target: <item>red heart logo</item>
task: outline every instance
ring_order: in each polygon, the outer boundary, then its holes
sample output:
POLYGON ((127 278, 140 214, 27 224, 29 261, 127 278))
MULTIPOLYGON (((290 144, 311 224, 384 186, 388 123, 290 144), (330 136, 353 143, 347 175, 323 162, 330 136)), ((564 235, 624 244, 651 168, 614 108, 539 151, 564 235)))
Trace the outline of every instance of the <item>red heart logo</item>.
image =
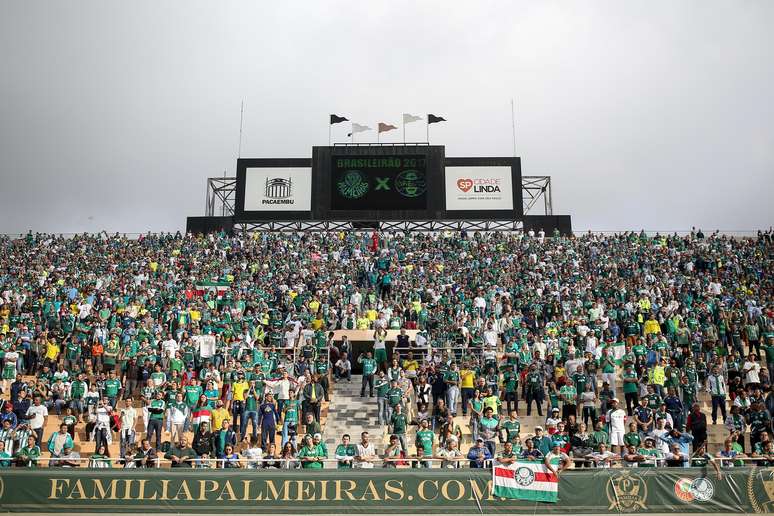
POLYGON ((472 187, 474 182, 470 179, 462 178, 457 180, 457 184, 458 188, 464 192, 465 192, 469 191, 472 187))

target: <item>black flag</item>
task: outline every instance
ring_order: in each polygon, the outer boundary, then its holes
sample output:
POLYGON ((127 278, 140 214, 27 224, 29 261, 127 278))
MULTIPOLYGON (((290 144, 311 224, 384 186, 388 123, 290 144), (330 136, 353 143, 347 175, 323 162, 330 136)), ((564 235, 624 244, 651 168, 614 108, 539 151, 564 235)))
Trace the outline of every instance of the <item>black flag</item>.
POLYGON ((432 114, 428 114, 427 117, 427 123, 429 124, 446 121, 443 117, 436 116, 432 114))
POLYGON ((341 117, 335 114, 330 114, 330 123, 331 125, 339 123, 346 121, 348 121, 348 119, 344 117, 341 117))

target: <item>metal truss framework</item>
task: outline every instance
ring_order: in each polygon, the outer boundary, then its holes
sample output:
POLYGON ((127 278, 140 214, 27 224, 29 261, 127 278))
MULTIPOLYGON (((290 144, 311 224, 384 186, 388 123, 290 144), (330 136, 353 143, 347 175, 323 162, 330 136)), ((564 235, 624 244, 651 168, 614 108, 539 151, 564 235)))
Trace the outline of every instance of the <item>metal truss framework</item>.
POLYGON ((553 215, 552 205, 551 176, 522 176, 523 213, 533 215, 553 215), (544 211, 543 213, 530 213, 542 198, 544 211))
MULTIPOLYGON (((522 187, 523 211, 524 215, 552 215, 551 176, 522 176, 522 187), (536 206, 540 206, 542 200, 543 213, 532 213, 536 206)), ((206 197, 205 216, 229 216, 234 214, 235 207, 236 177, 213 177, 208 179, 206 197), (221 208, 218 215, 215 211, 217 207, 221 208)), ((486 230, 480 225, 490 225, 515 224, 511 221, 462 221, 450 220, 448 221, 384 221, 379 223, 387 230, 402 230, 407 225, 420 230, 435 231, 427 225, 445 226, 436 229, 460 229, 459 224, 473 225, 471 230, 486 230)), ((316 222, 302 221, 272 221, 270 222, 242 223, 238 226, 260 226, 264 227, 268 225, 278 228, 271 231, 286 231, 282 228, 289 227, 288 231, 300 231, 299 227, 308 225, 308 231, 323 230, 315 228, 321 225, 330 227, 324 231, 343 229, 352 230, 351 222, 323 221, 316 222)))
POLYGON ((236 182, 236 177, 212 177, 207 180, 206 204, 205 209, 205 216, 216 216, 215 210, 217 204, 220 208, 222 212, 216 215, 226 216, 230 216, 234 214, 235 206, 236 182))
MULTIPOLYGON (((409 221, 402 220, 400 221, 378 221, 378 229, 383 232, 446 231, 518 231, 523 229, 522 221, 468 220, 443 220, 409 221)), ((370 232, 377 228, 364 227, 353 221, 264 221, 258 222, 235 223, 233 230, 247 232, 298 232, 361 231, 370 232)))

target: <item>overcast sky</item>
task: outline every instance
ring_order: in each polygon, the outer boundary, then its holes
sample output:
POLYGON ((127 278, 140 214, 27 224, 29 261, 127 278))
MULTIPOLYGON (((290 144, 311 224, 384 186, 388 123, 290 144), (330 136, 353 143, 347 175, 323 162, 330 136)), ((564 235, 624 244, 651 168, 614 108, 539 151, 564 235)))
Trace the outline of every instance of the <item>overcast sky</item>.
MULTIPOLYGON (((525 175, 552 175, 555 214, 572 214, 575 229, 611 230, 750 229, 771 226, 774 215, 774 1, 505 1, 501 2, 339 1, 97 1, 49 2, 1 0, 0 5, 0 232, 160 231, 184 229, 186 215, 203 215, 207 176, 234 175, 238 144, 240 101, 246 101, 242 157, 310 157, 312 145, 327 145, 329 112, 375 127, 378 120, 399 125, 401 113, 441 115, 449 121, 432 126, 431 143, 446 145, 446 156, 512 155, 510 98, 515 98, 517 146, 525 175)), ((424 124, 409 125, 408 140, 424 140, 424 124)), ((348 127, 334 125, 334 136, 344 140, 348 127)), ((401 139, 400 130, 382 137, 383 141, 401 139)))

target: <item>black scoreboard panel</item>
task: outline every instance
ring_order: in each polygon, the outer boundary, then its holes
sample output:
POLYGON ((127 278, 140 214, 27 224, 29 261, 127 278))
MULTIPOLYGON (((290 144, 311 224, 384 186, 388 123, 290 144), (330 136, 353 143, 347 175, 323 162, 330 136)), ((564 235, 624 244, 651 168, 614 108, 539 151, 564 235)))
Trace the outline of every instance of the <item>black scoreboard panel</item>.
POLYGON ((324 220, 431 220, 439 217, 443 209, 443 172, 444 146, 397 146, 354 146, 314 147, 312 162, 315 189, 313 215, 315 219, 324 220))
POLYGON ((427 196, 426 157, 422 155, 372 155, 368 156, 332 156, 330 183, 331 200, 330 205, 332 210, 405 210, 410 209, 427 210, 427 196))
MULTIPOLYGON (((238 222, 270 220, 329 220, 358 222, 467 219, 472 220, 515 220, 522 216, 521 168, 519 157, 446 157, 444 146, 412 145, 359 145, 313 147, 312 158, 243 158, 238 160, 234 219, 238 222), (465 166, 475 175, 476 167, 482 167, 481 173, 486 174, 486 167, 511 167, 513 209, 504 210, 446 210, 446 170, 465 166), (250 211, 245 209, 247 169, 279 169, 311 168, 311 183, 307 209, 295 211, 271 210, 250 211)), ((299 196, 302 190, 294 183, 295 196, 299 196)))

